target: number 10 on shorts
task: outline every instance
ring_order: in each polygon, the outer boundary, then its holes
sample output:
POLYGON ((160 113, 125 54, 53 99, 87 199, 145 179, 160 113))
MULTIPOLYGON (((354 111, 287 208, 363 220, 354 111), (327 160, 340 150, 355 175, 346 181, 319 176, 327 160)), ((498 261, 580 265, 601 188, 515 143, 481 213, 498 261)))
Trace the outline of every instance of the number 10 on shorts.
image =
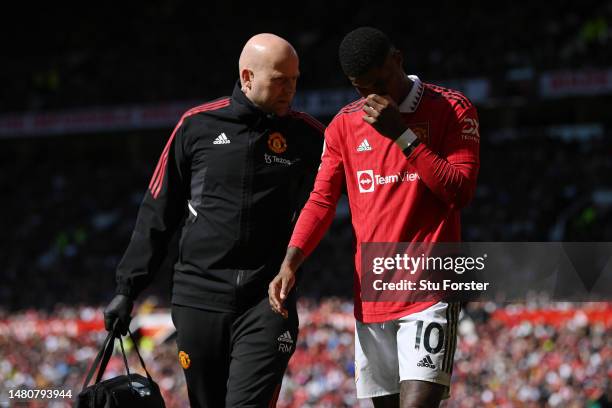
POLYGON ((424 321, 420 320, 417 323, 417 328, 415 342, 415 349, 419 350, 422 342, 424 347, 427 352, 435 354, 439 352, 442 348, 444 343, 445 336, 444 331, 442 325, 436 322, 429 322, 425 328, 424 333, 423 332, 424 321), (432 347, 431 340, 433 331, 435 331, 435 337, 438 337, 434 347, 432 347))

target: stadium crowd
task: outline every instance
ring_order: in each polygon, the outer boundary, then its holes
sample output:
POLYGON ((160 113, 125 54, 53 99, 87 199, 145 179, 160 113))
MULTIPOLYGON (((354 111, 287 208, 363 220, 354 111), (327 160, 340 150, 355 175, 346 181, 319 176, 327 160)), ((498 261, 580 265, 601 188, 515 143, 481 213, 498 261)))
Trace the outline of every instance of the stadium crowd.
MULTIPOLYGON (((496 316, 500 306, 493 303, 472 303, 462 312, 453 378, 452 399, 442 404, 445 408, 500 407, 577 407, 602 408, 612 406, 612 307, 608 304, 583 304, 579 306, 565 303, 548 305, 549 314, 574 312, 571 318, 547 321, 532 318, 538 309, 531 310, 532 317, 511 323, 496 316), (588 316, 600 316, 591 320, 588 316)), ((99 319, 102 309, 87 307, 64 307, 49 312, 29 311, 0 316, 0 348, 3 358, 0 364, 0 401, 7 401, 7 390, 43 388, 71 390, 73 396, 79 392, 84 376, 105 335, 105 331, 95 330, 77 334, 51 327, 33 330, 33 323, 53 317, 88 321, 99 319)), ((338 298, 329 298, 320 302, 304 299, 299 304, 301 330, 296 350, 284 379, 278 408, 323 407, 370 407, 369 401, 358 402, 355 396, 353 354, 353 326, 352 303, 338 298)), ((159 384, 168 407, 188 407, 183 374, 176 357, 176 344, 172 338, 161 345, 154 346, 150 338, 141 337, 139 343, 150 373, 159 384)), ((105 374, 105 378, 123 374, 126 370, 117 348, 105 374)), ((134 352, 127 343, 130 370, 142 372, 134 352)), ((54 407, 68 406, 67 400, 56 399, 54 407)), ((525 309, 532 309, 534 305, 513 306, 515 312, 525 309)), ((29 406, 47 406, 32 402, 29 406)))

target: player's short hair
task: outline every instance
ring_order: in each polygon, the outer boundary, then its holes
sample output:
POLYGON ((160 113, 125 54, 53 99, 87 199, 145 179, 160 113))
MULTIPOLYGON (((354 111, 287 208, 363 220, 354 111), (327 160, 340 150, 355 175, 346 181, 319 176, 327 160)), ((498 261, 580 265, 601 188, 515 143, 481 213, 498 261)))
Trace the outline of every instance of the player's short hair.
POLYGON ((339 58, 342 69, 346 76, 357 77, 373 68, 382 66, 385 60, 393 46, 389 38, 381 31, 375 28, 369 27, 360 27, 347 34, 342 41, 339 47, 339 58))

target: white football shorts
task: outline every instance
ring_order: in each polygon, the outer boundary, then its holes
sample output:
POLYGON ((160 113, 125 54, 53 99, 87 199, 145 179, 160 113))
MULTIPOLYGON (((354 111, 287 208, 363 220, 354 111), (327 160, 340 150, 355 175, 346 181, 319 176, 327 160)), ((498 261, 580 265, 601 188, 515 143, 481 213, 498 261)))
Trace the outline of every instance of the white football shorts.
POLYGON ((383 323, 368 323, 356 322, 355 339, 355 379, 358 398, 369 398, 400 393, 400 381, 411 380, 419 380, 437 383, 446 386, 443 399, 450 398, 450 382, 457 337, 457 325, 460 309, 459 303, 438 302, 425 310, 383 323))

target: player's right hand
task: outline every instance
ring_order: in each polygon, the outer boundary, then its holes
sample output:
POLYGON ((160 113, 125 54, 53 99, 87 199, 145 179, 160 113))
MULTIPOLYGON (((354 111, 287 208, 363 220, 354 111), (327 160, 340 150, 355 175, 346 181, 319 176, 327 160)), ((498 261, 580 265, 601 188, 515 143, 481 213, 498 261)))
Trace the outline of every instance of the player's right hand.
POLYGON ((269 285, 269 302, 272 309, 286 318, 288 317, 288 311, 284 308, 283 303, 289 292, 293 287, 295 283, 295 271, 290 268, 286 263, 283 263, 279 272, 269 285))
POLYGON ((389 95, 383 95, 371 94, 366 97, 366 102, 363 107, 365 115, 362 119, 371 126, 383 136, 393 141, 400 137, 407 127, 403 120, 398 106, 389 95))
POLYGON ((104 321, 106 330, 111 332, 117 324, 116 334, 126 335, 131 318, 131 313, 133 306, 133 300, 124 295, 117 294, 111 301, 104 311, 104 321))

